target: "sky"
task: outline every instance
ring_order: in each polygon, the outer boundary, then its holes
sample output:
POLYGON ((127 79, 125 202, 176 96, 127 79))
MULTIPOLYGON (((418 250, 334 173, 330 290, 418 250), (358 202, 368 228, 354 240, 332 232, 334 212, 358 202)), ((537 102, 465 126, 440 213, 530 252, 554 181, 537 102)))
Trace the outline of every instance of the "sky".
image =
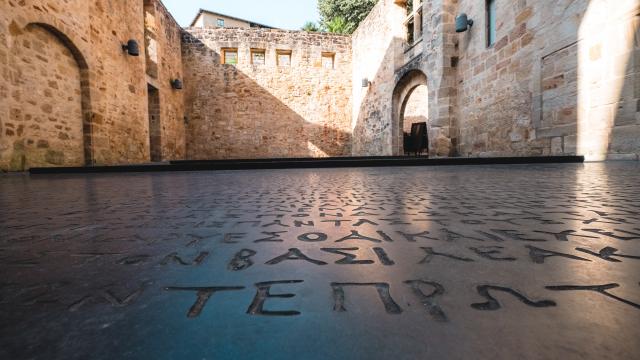
POLYGON ((249 20, 278 28, 296 30, 301 28, 305 22, 310 21, 318 22, 319 18, 317 7, 317 0, 161 0, 172 14, 181 26, 188 26, 196 15, 200 8, 224 14, 249 20))

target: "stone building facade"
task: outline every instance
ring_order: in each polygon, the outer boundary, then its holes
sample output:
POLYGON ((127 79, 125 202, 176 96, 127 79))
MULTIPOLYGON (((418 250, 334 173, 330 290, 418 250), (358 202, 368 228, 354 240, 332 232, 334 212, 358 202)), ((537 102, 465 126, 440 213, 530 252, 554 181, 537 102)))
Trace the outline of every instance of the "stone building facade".
POLYGON ((253 28, 180 28, 159 0, 5 0, 0 2, 0 159, 0 170, 22 170, 36 166, 78 166, 88 164, 120 164, 179 159, 205 159, 403 154, 402 136, 412 122, 427 121, 431 156, 585 155, 588 160, 637 159, 640 152, 640 39, 640 0, 414 0, 409 8, 406 0, 381 0, 352 36, 345 36, 253 28), (455 17, 464 12, 475 22, 466 32, 456 33, 455 17), (134 39, 140 47, 140 56, 132 56, 121 46, 134 39))
POLYGON ((414 88, 420 84, 428 86, 428 98, 422 99, 428 107, 430 154, 444 156, 493 156, 583 154, 589 160, 620 159, 637 159, 640 152, 639 79, 638 67, 640 3, 636 0, 495 0, 495 43, 488 44, 489 17, 487 1, 463 0, 433 0, 413 3, 420 9, 406 9, 406 0, 381 0, 354 35, 354 83, 353 147, 356 154, 395 154, 401 151, 398 140, 405 108, 414 88), (420 15, 423 26, 410 44, 407 40, 406 19, 420 15), (455 16, 465 12, 475 23, 465 33, 455 33, 455 16), (369 87, 361 91, 361 78, 373 79, 369 87))
POLYGON ((347 36, 268 29, 207 29, 191 28, 185 30, 183 37, 183 58, 185 73, 188 124, 187 129, 188 159, 198 159, 349 156, 351 152, 350 110, 351 74, 351 39, 347 36))
POLYGON ((180 28, 160 2, 154 0, 82 1, 54 0, 5 0, 0 3, 0 77, 4 85, 0 88, 0 170, 21 170, 36 166, 132 163, 149 161, 150 157, 149 121, 147 107, 148 79, 145 56, 133 57, 123 51, 122 44, 135 39, 143 48, 146 23, 158 37, 155 58, 159 64, 154 81, 160 95, 160 127, 164 136, 161 145, 167 158, 183 158, 185 153, 184 134, 183 96, 171 90, 169 79, 182 73, 180 50, 180 28))

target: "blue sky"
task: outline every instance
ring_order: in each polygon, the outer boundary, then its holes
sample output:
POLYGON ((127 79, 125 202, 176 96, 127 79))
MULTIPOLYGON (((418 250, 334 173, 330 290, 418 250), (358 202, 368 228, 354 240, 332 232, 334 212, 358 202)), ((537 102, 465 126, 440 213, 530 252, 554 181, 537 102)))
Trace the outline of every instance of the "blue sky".
POLYGON ((300 29, 306 21, 319 21, 319 15, 317 9, 317 0, 162 0, 181 26, 188 26, 195 16, 200 8, 201 8, 224 14, 254 21, 259 23, 285 29, 300 29))

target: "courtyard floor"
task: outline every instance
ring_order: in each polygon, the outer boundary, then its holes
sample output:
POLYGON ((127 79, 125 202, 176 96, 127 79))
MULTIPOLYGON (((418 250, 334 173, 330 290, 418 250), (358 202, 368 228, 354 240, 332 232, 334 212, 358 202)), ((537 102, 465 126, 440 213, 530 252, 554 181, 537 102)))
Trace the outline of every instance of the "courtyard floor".
POLYGON ((640 164, 630 163, 239 171, 86 175, 0 175, 0 359, 395 359, 629 359, 640 356, 640 164))

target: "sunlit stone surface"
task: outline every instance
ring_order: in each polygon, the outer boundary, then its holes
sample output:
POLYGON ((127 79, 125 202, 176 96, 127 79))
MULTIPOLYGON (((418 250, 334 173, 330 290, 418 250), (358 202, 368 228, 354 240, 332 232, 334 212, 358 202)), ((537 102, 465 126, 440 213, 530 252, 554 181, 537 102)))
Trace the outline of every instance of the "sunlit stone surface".
POLYGON ((469 359, 476 358, 533 359, 640 358, 640 166, 636 162, 607 164, 296 170, 25 177, 19 174, 0 178, 0 358, 118 359, 127 358, 169 359, 329 359, 469 359))

